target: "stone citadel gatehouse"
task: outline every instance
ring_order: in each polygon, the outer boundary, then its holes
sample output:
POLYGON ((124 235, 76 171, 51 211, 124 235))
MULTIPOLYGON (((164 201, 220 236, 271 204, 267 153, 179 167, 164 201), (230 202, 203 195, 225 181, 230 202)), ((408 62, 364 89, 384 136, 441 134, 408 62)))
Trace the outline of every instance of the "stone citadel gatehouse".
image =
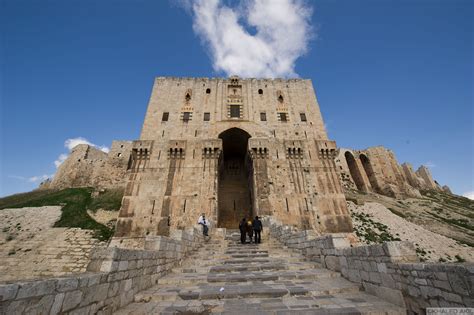
POLYGON ((284 223, 321 232, 352 232, 351 222, 334 160, 337 153, 335 142, 328 139, 314 90, 310 80, 296 79, 241 79, 233 76, 227 79, 189 78, 173 78, 157 77, 154 84, 140 138, 132 143, 132 152, 127 171, 128 180, 115 235, 115 241, 120 240, 123 246, 139 246, 146 236, 168 235, 170 229, 182 229, 194 225, 200 213, 206 213, 215 227, 237 228, 239 220, 244 216, 274 216, 284 223))

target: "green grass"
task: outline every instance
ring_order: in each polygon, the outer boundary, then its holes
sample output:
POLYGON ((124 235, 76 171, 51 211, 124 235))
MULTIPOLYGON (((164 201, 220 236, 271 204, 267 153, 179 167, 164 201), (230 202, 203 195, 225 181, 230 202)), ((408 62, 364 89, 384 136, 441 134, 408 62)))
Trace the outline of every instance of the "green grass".
POLYGON ((118 211, 120 209, 123 195, 125 190, 121 188, 115 189, 108 189, 103 192, 101 192, 96 196, 92 200, 89 205, 88 209, 89 209, 95 212, 99 209, 114 211, 118 211))
POLYGON ((359 227, 354 226, 354 231, 359 238, 364 241, 368 244, 378 243, 382 243, 388 241, 400 241, 401 239, 390 234, 388 230, 388 226, 379 222, 373 221, 371 215, 360 212, 350 211, 352 217, 357 221, 361 223, 359 227))
MULTIPOLYGON (((60 219, 55 223, 54 227, 72 227, 93 230, 96 238, 103 241, 108 240, 113 234, 113 230, 95 221, 87 214, 87 210, 94 200, 91 196, 93 188, 70 188, 57 191, 53 190, 35 191, 28 193, 14 195, 0 199, 0 209, 11 208, 34 207, 59 205, 63 207, 60 219)), ((97 201, 95 205, 114 204, 113 202, 97 201)), ((105 198, 106 201, 114 198, 105 198)))

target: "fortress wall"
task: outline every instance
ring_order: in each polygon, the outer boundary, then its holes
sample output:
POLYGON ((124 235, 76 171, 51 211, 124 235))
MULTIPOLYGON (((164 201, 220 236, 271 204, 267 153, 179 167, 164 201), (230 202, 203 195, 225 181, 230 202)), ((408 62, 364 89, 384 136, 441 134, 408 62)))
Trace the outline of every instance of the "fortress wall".
MULTIPOLYGON (((275 215, 290 224, 317 230, 321 232, 351 230, 351 223, 344 196, 333 159, 336 151, 335 143, 328 140, 315 94, 310 80, 243 80, 233 77, 228 79, 186 78, 156 78, 139 141, 133 141, 129 179, 117 226, 116 237, 152 235, 168 235, 170 228, 182 228, 194 223, 202 212, 216 225, 225 215, 218 210, 219 186, 225 171, 225 156, 223 140, 218 137, 225 131, 235 128, 249 135, 247 150, 250 162, 246 164, 251 174, 249 182, 253 211, 245 215, 275 215), (240 106, 240 118, 231 117, 229 109, 231 104, 240 106), (184 122, 184 113, 190 113, 189 120, 184 122), (285 113, 288 121, 282 121, 281 113, 285 113), (204 113, 209 113, 209 121, 204 120, 204 113), (265 112, 266 119, 262 119, 261 112, 265 112)), ((244 205, 235 203, 236 211, 251 211, 244 205)), ((236 229, 240 219, 232 218, 236 229)))
MULTIPOLYGON (((236 121, 228 117, 227 101, 228 95, 233 92, 229 86, 231 79, 188 78, 166 78, 160 77, 155 80, 140 138, 144 140, 158 140, 162 138, 174 139, 199 137, 200 138, 217 138, 218 134, 232 126, 236 121), (182 115, 184 111, 192 112, 191 120, 183 126, 182 121, 182 115), (169 121, 162 122, 163 112, 169 112, 169 121), (204 122, 204 112, 210 113, 210 121, 204 122), (186 103, 185 94, 190 93, 190 100, 186 103), (210 94, 205 92, 210 88, 210 94)), ((303 139, 312 138, 327 139, 325 128, 311 80, 294 79, 288 80, 274 79, 276 80, 239 79, 240 93, 242 97, 242 112, 241 121, 253 123, 247 125, 247 130, 254 137, 265 137, 303 139), (278 118, 277 112, 286 112, 288 116, 288 123, 282 125, 278 118), (308 121, 302 123, 300 113, 305 113, 308 121), (266 121, 260 121, 261 112, 266 112, 266 121), (278 99, 280 93, 283 99, 282 103, 278 99), (263 94, 258 94, 261 89, 263 94)))
POLYGON ((124 186, 126 182, 126 173, 130 157, 131 147, 131 142, 125 141, 113 141, 110 152, 106 153, 92 146, 85 144, 81 144, 72 149, 70 154, 66 160, 60 165, 54 177, 47 187, 53 189, 60 189, 74 187, 98 187, 102 188, 124 186))
POLYGON ((440 187, 436 184, 432 177, 430 170, 425 166, 421 165, 416 172, 416 176, 417 175, 423 180, 423 184, 424 184, 422 188, 427 189, 432 189, 439 190, 440 187))
POLYGON ((400 165, 396 159, 395 155, 392 151, 380 146, 370 148, 363 150, 354 150, 341 148, 336 159, 336 164, 340 174, 341 180, 346 188, 357 189, 363 191, 371 191, 392 197, 401 198, 408 196, 415 197, 420 197, 419 189, 441 189, 432 178, 431 174, 427 168, 423 166, 416 172, 414 172, 412 166, 407 163, 400 165), (348 163, 347 154, 348 151, 354 158, 355 162, 348 163))
POLYGON ((95 169, 105 164, 105 160, 107 159, 107 154, 100 150, 86 144, 81 144, 73 148, 69 156, 59 167, 50 185, 50 188, 59 189, 73 187, 80 187, 89 186, 92 182, 95 169))

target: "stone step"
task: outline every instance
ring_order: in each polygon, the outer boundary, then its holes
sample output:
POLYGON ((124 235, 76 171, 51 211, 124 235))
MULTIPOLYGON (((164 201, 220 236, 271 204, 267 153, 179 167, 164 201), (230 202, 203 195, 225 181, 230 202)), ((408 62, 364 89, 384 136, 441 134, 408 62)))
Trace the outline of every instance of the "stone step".
POLYGON ((264 264, 240 265, 235 265, 231 264, 216 266, 211 267, 209 271, 211 273, 221 273, 231 272, 254 271, 261 271, 282 270, 286 270, 290 268, 284 263, 262 263, 264 264))
POLYGON ((218 283, 214 285, 211 283, 192 286, 180 285, 158 285, 150 289, 137 294, 135 297, 135 302, 163 301, 186 300, 202 300, 223 299, 246 298, 276 298, 286 296, 317 296, 342 293, 352 293, 359 292, 359 286, 344 279, 339 277, 320 279, 316 282, 312 281, 282 281, 236 284, 222 284, 218 283))
POLYGON ((168 275, 158 280, 158 284, 195 284, 209 282, 225 282, 229 283, 242 282, 268 281, 289 280, 312 280, 314 281, 319 279, 328 278, 340 277, 339 273, 334 272, 324 269, 310 269, 306 270, 294 271, 264 272, 250 272, 228 273, 221 274, 213 273, 208 274, 206 273, 185 273, 168 275))
POLYGON ((384 301, 374 296, 361 292, 354 293, 344 293, 331 295, 311 296, 287 296, 279 298, 255 298, 239 299, 205 300, 151 301, 147 303, 134 303, 114 313, 120 315, 133 314, 137 315, 146 314, 162 314, 166 315, 177 314, 264 314, 276 314, 280 315, 301 314, 389 314, 393 315, 406 314, 406 310, 384 301))

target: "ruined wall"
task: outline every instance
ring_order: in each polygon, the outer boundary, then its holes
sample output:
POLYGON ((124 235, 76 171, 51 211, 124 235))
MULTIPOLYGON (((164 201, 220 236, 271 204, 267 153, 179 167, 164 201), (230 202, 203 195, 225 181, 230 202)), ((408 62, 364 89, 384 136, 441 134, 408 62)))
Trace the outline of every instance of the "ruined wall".
POLYGON ((434 189, 441 190, 432 178, 431 174, 427 168, 422 166, 415 172, 410 164, 406 163, 399 165, 393 152, 383 147, 379 146, 370 148, 363 150, 354 150, 341 148, 336 159, 336 163, 343 183, 346 188, 356 189, 365 192, 371 191, 393 197, 400 198, 408 196, 413 197, 420 197, 420 190, 434 189))
POLYGON ((166 235, 170 227, 182 228, 194 224, 203 211, 215 226, 224 216, 218 210, 220 186, 228 152, 224 152, 222 133, 236 127, 239 133, 249 135, 246 152, 246 169, 252 202, 252 209, 243 209, 252 215, 275 215, 286 223, 325 232, 352 230, 350 219, 334 161, 337 145, 328 139, 311 80, 263 80, 249 79, 165 78, 159 77, 155 81, 140 139, 133 142, 131 170, 117 226, 116 237, 137 237, 145 235, 166 235))
POLYGON ((106 153, 92 146, 85 144, 78 145, 72 149, 68 157, 59 167, 53 179, 40 188, 60 189, 74 187, 92 187, 105 188, 110 187, 125 186, 126 180, 125 176, 130 158, 131 146, 131 142, 125 141, 113 141, 110 151, 106 153))

